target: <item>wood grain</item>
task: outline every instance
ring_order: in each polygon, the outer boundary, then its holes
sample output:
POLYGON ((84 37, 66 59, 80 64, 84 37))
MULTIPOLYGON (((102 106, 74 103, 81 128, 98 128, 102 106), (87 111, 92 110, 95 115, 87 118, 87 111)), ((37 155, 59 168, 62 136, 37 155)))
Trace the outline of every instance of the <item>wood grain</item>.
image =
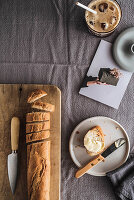
POLYGON ((11 121, 11 147, 12 151, 17 151, 18 150, 19 138, 20 126, 20 122, 19 118, 15 117, 13 117, 11 121))
POLYGON ((42 98, 46 102, 50 103, 55 105, 55 112, 51 114, 51 171, 50 196, 50 200, 60 200, 60 171, 61 149, 61 121, 60 123, 61 115, 61 93, 59 89, 55 86, 47 85, 37 85, 29 84, 31 85, 21 84, 0 84, 0 200, 28 200, 27 189, 27 179, 26 175, 27 173, 26 169, 27 165, 26 156, 26 151, 25 128, 25 118, 27 113, 32 111, 30 106, 27 102, 27 98, 29 93, 35 89, 41 89, 46 91, 48 95, 42 98), (11 152, 11 139, 10 141, 11 133, 11 118, 14 116, 19 117, 20 121, 20 127, 19 148, 18 152, 19 156, 18 176, 16 192, 13 198, 9 183, 7 169, 7 157, 11 152))
POLYGON ((89 170, 100 162, 104 160, 104 157, 101 155, 99 155, 96 157, 91 161, 83 167, 78 170, 75 175, 76 178, 79 178, 83 175, 89 170))

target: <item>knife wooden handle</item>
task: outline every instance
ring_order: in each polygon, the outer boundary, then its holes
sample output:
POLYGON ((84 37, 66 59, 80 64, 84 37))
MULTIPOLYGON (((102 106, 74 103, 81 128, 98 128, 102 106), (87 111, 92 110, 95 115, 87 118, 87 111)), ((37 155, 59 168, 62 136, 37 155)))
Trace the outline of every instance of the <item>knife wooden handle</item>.
POLYGON ((94 166, 98 164, 100 162, 104 160, 104 157, 102 155, 98 155, 96 158, 91 161, 86 165, 82 168, 77 171, 75 175, 76 178, 79 178, 83 175, 90 169, 94 166))
POLYGON ((11 147, 12 151, 14 151, 18 150, 19 136, 20 125, 20 121, 19 118, 15 117, 13 117, 11 121, 11 147))

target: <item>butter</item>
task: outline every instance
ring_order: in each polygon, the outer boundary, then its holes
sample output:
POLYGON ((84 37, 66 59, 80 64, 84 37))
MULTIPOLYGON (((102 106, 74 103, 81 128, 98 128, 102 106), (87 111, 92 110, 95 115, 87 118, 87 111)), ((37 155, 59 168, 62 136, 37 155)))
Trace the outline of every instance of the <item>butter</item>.
POLYGON ((101 137, 97 135, 97 132, 93 130, 91 130, 85 135, 84 140, 84 145, 86 149, 90 152, 96 153, 100 152, 103 148, 104 147, 104 143, 105 142, 101 141, 101 137))

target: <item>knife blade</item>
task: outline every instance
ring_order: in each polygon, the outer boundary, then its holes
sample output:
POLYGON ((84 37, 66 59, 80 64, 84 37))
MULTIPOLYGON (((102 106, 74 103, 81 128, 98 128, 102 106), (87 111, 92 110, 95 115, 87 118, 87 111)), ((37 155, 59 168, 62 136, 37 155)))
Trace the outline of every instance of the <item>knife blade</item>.
POLYGON ((7 163, 8 167, 8 173, 9 181, 12 193, 13 195, 15 192, 17 177, 17 173, 18 157, 18 152, 17 154, 18 150, 19 136, 20 123, 19 118, 15 117, 13 117, 11 121, 11 147, 12 153, 8 155, 8 159, 7 163))
POLYGON ((85 174, 87 171, 102 161, 108 156, 123 145, 123 143, 124 145, 126 141, 125 138, 120 138, 117 140, 112 144, 101 154, 96 157, 91 161, 83 167, 76 172, 75 177, 78 178, 85 174))

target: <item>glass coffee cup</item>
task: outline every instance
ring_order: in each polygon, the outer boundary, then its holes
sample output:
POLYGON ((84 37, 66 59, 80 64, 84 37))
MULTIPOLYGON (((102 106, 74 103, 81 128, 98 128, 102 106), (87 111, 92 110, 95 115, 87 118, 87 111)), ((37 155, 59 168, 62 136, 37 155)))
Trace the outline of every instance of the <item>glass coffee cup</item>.
POLYGON ((89 3, 88 7, 96 11, 97 13, 98 14, 94 14, 88 11, 85 12, 85 18, 88 28, 91 32, 97 36, 104 37, 110 35, 117 27, 121 19, 121 15, 122 15, 120 6, 119 5, 116 0, 93 0, 89 3))

